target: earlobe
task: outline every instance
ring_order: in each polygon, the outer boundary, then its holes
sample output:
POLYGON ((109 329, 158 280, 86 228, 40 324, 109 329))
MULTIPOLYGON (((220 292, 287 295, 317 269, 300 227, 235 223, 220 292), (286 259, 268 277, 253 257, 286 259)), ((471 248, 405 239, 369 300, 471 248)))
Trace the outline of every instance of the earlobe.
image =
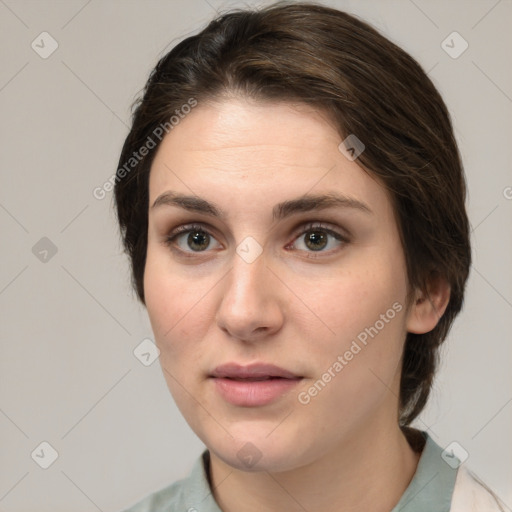
POLYGON ((410 307, 406 326, 409 333, 422 334, 429 332, 434 329, 445 311, 450 299, 450 287, 447 281, 440 276, 432 276, 428 285, 428 294, 418 289, 416 292, 414 301, 410 307))

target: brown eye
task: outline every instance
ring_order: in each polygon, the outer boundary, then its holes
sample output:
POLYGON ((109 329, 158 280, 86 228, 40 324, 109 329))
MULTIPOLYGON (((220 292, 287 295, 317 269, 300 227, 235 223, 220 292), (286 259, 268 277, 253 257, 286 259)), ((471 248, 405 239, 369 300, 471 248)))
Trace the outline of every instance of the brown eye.
POLYGON ((201 226, 197 225, 189 225, 185 226, 181 226, 173 231, 165 240, 166 245, 170 246, 174 250, 179 251, 188 255, 193 255, 193 253, 198 253, 205 252, 215 245, 216 239, 205 229, 201 226))
POLYGON ((203 251, 208 248, 210 242, 210 238, 209 234, 203 231, 191 231, 188 236, 186 242, 191 249, 195 251, 203 251))
POLYGON ((307 224, 299 233, 292 245, 294 249, 310 253, 318 253, 320 257, 324 252, 326 255, 339 249, 349 241, 348 237, 334 230, 324 226, 321 224, 307 224))
POLYGON ((316 231, 312 231, 308 232, 305 236, 305 245, 310 249, 314 251, 318 251, 324 249, 328 242, 328 235, 318 230, 316 231))

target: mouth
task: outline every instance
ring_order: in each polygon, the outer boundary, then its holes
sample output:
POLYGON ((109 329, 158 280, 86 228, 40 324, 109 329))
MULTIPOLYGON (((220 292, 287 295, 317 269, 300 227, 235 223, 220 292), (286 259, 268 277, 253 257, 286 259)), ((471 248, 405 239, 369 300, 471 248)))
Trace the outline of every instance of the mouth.
POLYGON ((280 379, 284 379, 284 377, 264 376, 266 377, 249 377, 245 378, 233 377, 222 377, 231 380, 245 382, 255 382, 271 380, 280 379))
POLYGON ((233 405, 241 407, 257 407, 266 405, 276 401, 299 383, 304 377, 274 365, 257 363, 247 366, 242 366, 235 363, 229 363, 218 367, 208 376, 215 384, 216 390, 224 400, 233 405))
POLYGON ((286 379, 297 379, 302 377, 282 368, 272 364, 260 363, 255 363, 245 366, 234 363, 228 363, 217 367, 210 375, 210 377, 219 378, 226 378, 234 380, 255 380, 253 381, 266 380, 279 378, 286 379))

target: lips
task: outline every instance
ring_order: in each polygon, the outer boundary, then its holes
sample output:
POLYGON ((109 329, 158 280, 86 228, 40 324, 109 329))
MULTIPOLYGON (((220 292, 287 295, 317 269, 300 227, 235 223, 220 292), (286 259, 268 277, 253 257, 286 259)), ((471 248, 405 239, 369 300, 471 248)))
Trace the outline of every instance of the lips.
POLYGON ((209 376, 219 394, 226 402, 238 407, 261 407, 275 402, 291 391, 301 381, 302 377, 282 368, 269 364, 256 363, 245 367, 235 363, 229 363, 217 367, 209 376))
POLYGON ((290 379, 300 379, 301 377, 287 370, 271 364, 256 363, 246 366, 242 366, 236 363, 227 363, 216 368, 210 376, 217 378, 226 378, 236 380, 244 380, 257 381, 268 380, 277 378, 290 379))

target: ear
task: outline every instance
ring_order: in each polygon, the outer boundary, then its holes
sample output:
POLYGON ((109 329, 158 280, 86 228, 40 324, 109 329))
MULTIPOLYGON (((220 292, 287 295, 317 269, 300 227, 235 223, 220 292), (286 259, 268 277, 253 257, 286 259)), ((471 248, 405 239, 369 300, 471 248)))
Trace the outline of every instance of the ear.
POLYGON ((416 334, 423 334, 433 330, 444 313, 449 302, 450 296, 450 287, 446 279, 437 274, 432 274, 428 282, 428 289, 426 294, 420 290, 416 290, 414 300, 409 310, 406 325, 407 331, 416 334))

